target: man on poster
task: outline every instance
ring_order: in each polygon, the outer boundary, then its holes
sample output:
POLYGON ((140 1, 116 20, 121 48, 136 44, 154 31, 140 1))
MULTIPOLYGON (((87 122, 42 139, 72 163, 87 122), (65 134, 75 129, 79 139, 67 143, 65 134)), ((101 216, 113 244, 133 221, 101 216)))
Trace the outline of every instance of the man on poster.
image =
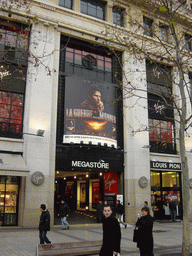
POLYGON ((90 90, 88 94, 88 98, 82 103, 81 104, 81 108, 93 110, 94 112, 94 114, 101 112, 105 111, 104 110, 104 105, 102 101, 101 100, 101 93, 98 87, 99 86, 93 85, 92 85, 90 90))

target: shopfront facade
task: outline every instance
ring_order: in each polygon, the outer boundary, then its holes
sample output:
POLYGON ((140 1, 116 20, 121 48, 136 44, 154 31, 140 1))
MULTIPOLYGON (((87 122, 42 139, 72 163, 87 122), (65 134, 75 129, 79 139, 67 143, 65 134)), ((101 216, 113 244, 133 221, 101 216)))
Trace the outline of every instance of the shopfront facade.
MULTIPOLYGON (((60 52, 60 73, 57 130, 55 186, 55 214, 57 216, 61 198, 65 198, 69 206, 70 210, 89 211, 96 211, 96 204, 101 200, 109 203, 115 208, 117 195, 123 193, 123 174, 124 170, 123 163, 124 155, 123 148, 121 102, 117 104, 114 102, 118 94, 121 95, 115 85, 114 72, 119 68, 114 56, 110 53, 109 49, 104 49, 79 40, 70 39, 70 43, 68 43, 65 50, 60 52), (93 97, 99 97, 99 106, 93 97)), ((64 48, 67 41, 67 37, 61 36, 61 48, 64 48)))
POLYGON ((155 161, 151 161, 151 205, 154 216, 156 220, 171 219, 171 214, 169 204, 172 200, 176 201, 176 219, 182 219, 182 197, 181 174, 181 163, 177 162, 167 162, 155 161))

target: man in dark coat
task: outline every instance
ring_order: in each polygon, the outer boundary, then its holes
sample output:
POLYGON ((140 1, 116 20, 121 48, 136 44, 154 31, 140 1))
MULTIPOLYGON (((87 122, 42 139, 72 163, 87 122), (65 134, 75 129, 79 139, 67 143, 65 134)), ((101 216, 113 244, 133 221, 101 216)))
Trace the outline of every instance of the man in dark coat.
POLYGON ((41 209, 41 213, 39 225, 39 230, 40 244, 44 244, 45 241, 47 244, 51 244, 51 242, 48 238, 47 235, 47 231, 50 231, 50 215, 48 210, 46 210, 46 206, 45 204, 41 204, 40 209, 41 209))
POLYGON ((140 256, 153 256, 153 237, 152 233, 153 225, 153 219, 149 213, 149 209, 146 206, 141 209, 142 215, 138 215, 138 219, 136 223, 137 228, 138 226, 139 232, 139 236, 137 244, 137 246, 140 250, 140 256))
POLYGON ((61 218, 62 229, 67 230, 65 229, 69 229, 69 224, 67 220, 67 218, 69 215, 68 216, 69 212, 69 208, 67 204, 63 198, 61 201, 60 210, 60 214, 59 214, 61 218))
POLYGON ((104 216, 103 221, 103 243, 100 252, 100 256, 110 256, 117 255, 119 252, 120 254, 120 249, 121 235, 120 226, 117 219, 112 215, 112 211, 111 206, 105 205, 104 208, 103 212, 104 216))
POLYGON ((96 207, 97 213, 96 218, 97 216, 97 223, 101 223, 103 216, 103 204, 101 200, 98 201, 100 202, 98 202, 96 207))
POLYGON ((171 213, 171 217, 172 221, 175 221, 176 219, 176 205, 177 207, 176 201, 171 198, 170 197, 169 208, 171 213))

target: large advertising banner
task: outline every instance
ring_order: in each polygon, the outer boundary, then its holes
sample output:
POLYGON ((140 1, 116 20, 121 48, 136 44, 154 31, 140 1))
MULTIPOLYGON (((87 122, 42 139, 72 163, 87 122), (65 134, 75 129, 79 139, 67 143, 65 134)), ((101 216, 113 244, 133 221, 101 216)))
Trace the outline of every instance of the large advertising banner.
POLYGON ((103 146, 106 142, 108 146, 112 146, 117 147, 116 132, 116 104, 114 103, 116 98, 116 92, 115 85, 104 82, 99 81, 76 76, 72 76, 70 77, 66 77, 65 86, 65 90, 64 123, 65 123, 64 128, 63 143, 80 143, 89 144, 90 142, 96 146, 99 142, 103 146))

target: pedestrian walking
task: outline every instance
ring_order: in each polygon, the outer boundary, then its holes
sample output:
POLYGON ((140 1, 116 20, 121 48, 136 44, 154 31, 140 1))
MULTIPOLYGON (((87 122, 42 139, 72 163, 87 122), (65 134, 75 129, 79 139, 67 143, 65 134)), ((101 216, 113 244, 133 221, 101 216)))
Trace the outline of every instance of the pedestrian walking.
POLYGON ((148 206, 148 201, 144 201, 144 207, 148 207, 149 211, 149 215, 151 210, 151 209, 149 205, 148 206))
POLYGON ((116 217, 119 222, 124 225, 125 228, 127 228, 127 224, 126 223, 122 221, 122 216, 124 213, 124 207, 120 202, 120 200, 117 200, 116 203, 116 217))
POLYGON ((153 236, 152 232, 153 226, 153 219, 149 213, 149 209, 146 206, 141 209, 142 215, 138 214, 138 219, 136 223, 136 228, 137 226, 139 231, 138 238, 137 247, 139 248, 140 252, 140 256, 154 256, 153 251, 153 236))
POLYGON ((104 214, 103 223, 103 243, 100 252, 99 256, 109 256, 118 255, 119 252, 120 254, 120 249, 121 233, 120 226, 118 221, 112 214, 112 210, 110 205, 104 205, 103 214, 104 214))
POLYGON ((42 204, 40 205, 41 213, 39 225, 39 232, 40 244, 45 244, 43 243, 51 244, 51 242, 48 238, 47 235, 47 231, 50 231, 50 214, 48 210, 46 210, 46 205, 44 204, 42 204))
POLYGON ((69 208, 67 204, 63 198, 61 201, 60 209, 60 213, 57 215, 60 215, 61 219, 62 229, 64 230, 69 229, 69 224, 67 220, 67 218, 69 215, 69 208))
POLYGON ((97 216, 97 223, 101 223, 103 216, 103 204, 101 200, 98 201, 100 202, 98 202, 96 207, 97 213, 96 218, 97 216))

